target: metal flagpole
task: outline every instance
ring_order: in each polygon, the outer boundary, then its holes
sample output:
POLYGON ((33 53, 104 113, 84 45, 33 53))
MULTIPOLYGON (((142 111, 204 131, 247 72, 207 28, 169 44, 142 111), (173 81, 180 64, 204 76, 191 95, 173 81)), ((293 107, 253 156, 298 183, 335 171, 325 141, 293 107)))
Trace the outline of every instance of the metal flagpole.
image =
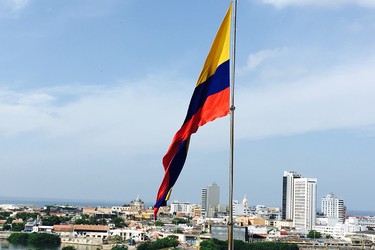
POLYGON ((236 24, 237 4, 237 0, 233 0, 233 34, 232 45, 231 76, 231 80, 230 84, 231 88, 230 111, 230 146, 229 181, 229 209, 228 232, 228 250, 234 250, 233 231, 233 190, 233 169, 234 155, 233 157, 234 151, 234 113, 235 109, 234 102, 234 94, 235 72, 235 64, 236 42, 236 24))

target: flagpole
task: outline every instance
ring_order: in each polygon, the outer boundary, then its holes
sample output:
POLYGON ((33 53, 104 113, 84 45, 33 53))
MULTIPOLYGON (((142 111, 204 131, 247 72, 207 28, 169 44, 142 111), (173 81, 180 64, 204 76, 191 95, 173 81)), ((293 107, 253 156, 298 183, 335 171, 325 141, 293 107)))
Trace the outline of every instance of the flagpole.
POLYGON ((229 209, 228 232, 228 250, 234 250, 233 231, 234 227, 233 218, 233 173, 234 151, 234 113, 235 109, 234 102, 234 94, 235 72, 235 65, 236 43, 236 24, 237 4, 237 0, 233 0, 233 32, 232 47, 231 70, 231 76, 230 87, 231 91, 230 106, 230 146, 229 181, 229 209))

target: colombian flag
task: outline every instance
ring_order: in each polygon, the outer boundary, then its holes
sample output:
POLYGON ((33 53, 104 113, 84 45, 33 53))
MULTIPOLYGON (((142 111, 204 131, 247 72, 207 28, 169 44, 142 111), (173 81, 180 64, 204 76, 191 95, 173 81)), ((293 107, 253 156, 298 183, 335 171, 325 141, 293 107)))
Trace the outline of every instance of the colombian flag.
POLYGON ((165 174, 157 195, 156 203, 154 206, 154 217, 156 220, 158 211, 160 206, 165 206, 174 185, 182 169, 186 159, 191 135, 197 131, 199 127, 217 118, 225 116, 229 113, 230 97, 230 32, 232 8, 231 3, 223 21, 217 33, 198 80, 190 102, 186 117, 180 129, 175 135, 169 148, 166 154, 163 158, 163 163, 165 174))

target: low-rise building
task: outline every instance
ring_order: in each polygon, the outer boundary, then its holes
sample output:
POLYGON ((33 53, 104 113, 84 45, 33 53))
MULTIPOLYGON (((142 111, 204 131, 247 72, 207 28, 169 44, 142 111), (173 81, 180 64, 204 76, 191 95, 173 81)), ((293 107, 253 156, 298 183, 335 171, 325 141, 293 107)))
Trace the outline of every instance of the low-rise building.
POLYGON ((284 229, 289 229, 293 228, 293 221, 291 220, 276 220, 273 222, 273 226, 279 229, 279 230, 284 229))
POLYGON ((361 246, 369 245, 371 246, 375 245, 375 231, 369 231, 365 230, 367 231, 353 232, 349 233, 346 235, 346 239, 349 239, 352 243, 352 245, 356 245, 361 246))
POLYGON ((128 229, 113 229, 111 230, 110 231, 110 236, 117 236, 121 237, 122 240, 133 240, 136 242, 142 242, 146 240, 146 233, 144 230, 128 229))
POLYGON ((352 217, 348 217, 347 222, 351 224, 357 224, 362 226, 366 226, 368 228, 375 228, 375 216, 350 216, 352 217))
POLYGON ((74 225, 73 230, 74 235, 81 236, 97 238, 102 238, 104 239, 108 237, 109 235, 109 226, 97 225, 74 225))
POLYGON ((53 228, 53 232, 61 236, 71 236, 73 235, 74 227, 73 225, 54 225, 53 228))
POLYGON ((315 225, 313 229, 322 234, 331 236, 335 239, 338 239, 343 238, 348 234, 353 232, 357 232, 366 231, 367 227, 356 224, 353 224, 347 221, 348 222, 342 223, 337 223, 334 225, 315 225))

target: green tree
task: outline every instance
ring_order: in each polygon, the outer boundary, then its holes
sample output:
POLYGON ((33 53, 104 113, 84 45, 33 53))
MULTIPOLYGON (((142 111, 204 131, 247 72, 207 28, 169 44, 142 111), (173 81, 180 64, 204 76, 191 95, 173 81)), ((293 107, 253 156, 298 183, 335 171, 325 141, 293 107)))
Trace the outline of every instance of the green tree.
POLYGON ((53 234, 43 233, 31 233, 28 240, 28 244, 36 246, 59 246, 61 242, 61 240, 59 236, 53 234))
POLYGON ((155 221, 154 225, 157 226, 164 226, 164 223, 160 221, 155 221))
POLYGON ((90 215, 86 214, 82 214, 81 217, 83 219, 89 219, 90 217, 90 215))
POLYGON ((9 212, 1 211, 0 214, 0 220, 5 220, 9 217, 11 213, 9 212))
POLYGON ((219 250, 223 249, 223 244, 219 241, 217 239, 213 238, 214 239, 206 240, 202 241, 200 244, 200 249, 203 250, 219 250))
POLYGON ((166 248, 170 247, 174 247, 178 246, 179 243, 176 236, 168 236, 168 237, 161 239, 157 239, 156 241, 152 242, 146 242, 142 243, 137 246, 137 250, 153 250, 166 248))
POLYGON ((82 219, 84 218, 80 219, 76 219, 74 222, 74 224, 85 225, 90 224, 90 222, 86 219, 82 219))
POLYGON ((307 236, 309 238, 315 239, 316 238, 321 238, 321 233, 318 232, 314 230, 310 230, 307 236))
POLYGON ((139 244, 136 249, 139 250, 152 250, 156 248, 152 248, 153 243, 149 242, 144 242, 140 244, 139 244))
POLYGON ((43 247, 47 246, 52 247, 59 246, 61 241, 59 236, 51 234, 43 233, 30 233, 32 234, 26 233, 13 233, 6 239, 10 242, 14 244, 29 245, 33 245, 38 247, 43 246, 43 247))
POLYGON ((181 218, 177 217, 172 220, 172 224, 182 224, 189 223, 189 220, 185 218, 181 218))
POLYGON ((45 210, 43 211, 46 212, 47 215, 50 215, 51 206, 49 205, 47 205, 45 210))
POLYGON ((16 218, 19 219, 23 219, 21 220, 26 221, 30 218, 34 219, 35 220, 39 214, 40 213, 33 213, 23 212, 19 212, 16 214, 16 218))
POLYGON ((11 243, 16 244, 27 245, 29 236, 29 234, 25 233, 13 233, 6 239, 11 243))
POLYGON ((4 224, 2 228, 2 230, 7 231, 11 230, 11 225, 7 224, 4 224))
POLYGON ((22 223, 12 223, 11 231, 19 232, 20 231, 24 230, 24 224, 22 223))
POLYGON ((92 225, 97 225, 98 223, 97 219, 95 217, 91 217, 87 220, 89 220, 89 224, 92 225))
POLYGON ((76 250, 76 248, 72 246, 65 246, 61 249, 64 250, 76 250))
POLYGON ((104 219, 100 219, 96 221, 95 224, 98 225, 107 225, 107 221, 104 219))
POLYGON ((121 250, 128 249, 128 247, 124 245, 125 246, 115 246, 110 249, 112 250, 121 250))
POLYGON ((50 226, 57 225, 61 224, 62 220, 61 221, 60 217, 54 215, 52 216, 46 216, 42 218, 42 224, 46 226, 50 226))
POLYGON ((124 227, 125 225, 124 219, 120 217, 115 217, 117 218, 112 219, 112 223, 116 224, 115 225, 115 227, 120 228, 124 227))

